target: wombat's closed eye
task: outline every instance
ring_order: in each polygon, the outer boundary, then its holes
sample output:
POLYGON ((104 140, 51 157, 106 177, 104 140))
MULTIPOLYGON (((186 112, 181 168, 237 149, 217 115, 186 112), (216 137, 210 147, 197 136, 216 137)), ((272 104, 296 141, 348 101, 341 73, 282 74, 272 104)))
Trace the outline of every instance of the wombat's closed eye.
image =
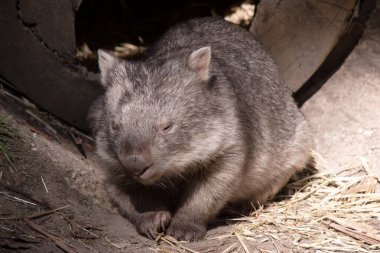
POLYGON ((111 199, 119 209, 136 227, 138 232, 153 239, 162 231, 181 240, 199 240, 205 235, 207 226, 223 208, 230 204, 237 205, 247 202, 263 202, 278 192, 286 183, 292 174, 303 167, 309 159, 313 142, 309 135, 308 125, 292 99, 291 93, 282 82, 274 62, 250 33, 234 25, 217 18, 203 18, 188 21, 171 28, 148 52, 144 57, 131 61, 121 60, 103 51, 99 50, 99 67, 101 71, 101 82, 106 89, 105 94, 94 103, 89 115, 97 147, 97 152, 104 162, 104 167, 110 174, 106 185, 111 199))

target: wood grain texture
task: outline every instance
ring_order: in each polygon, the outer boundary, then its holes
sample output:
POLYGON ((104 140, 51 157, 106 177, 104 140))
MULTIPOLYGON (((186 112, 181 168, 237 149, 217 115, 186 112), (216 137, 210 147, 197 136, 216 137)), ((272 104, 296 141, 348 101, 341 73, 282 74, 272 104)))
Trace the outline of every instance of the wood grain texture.
POLYGON ((333 48, 338 44, 340 36, 344 33, 348 26, 358 0, 352 0, 327 1, 317 0, 296 0, 286 1, 276 0, 274 1, 261 1, 258 6, 256 15, 254 19, 250 30, 255 34, 263 45, 271 53, 278 65, 281 74, 288 85, 293 91, 297 91, 310 77, 319 67, 333 48))
POLYGON ((86 117, 88 108, 93 100, 102 92, 95 74, 87 72, 85 68, 75 62, 75 54, 74 11, 71 1, 49 0, 34 1, 30 0, 4 1, 0 13, 0 17, 2 25, 0 32, 0 50, 1 54, 0 61, 0 75, 12 84, 21 93, 42 108, 68 123, 83 130, 87 130, 86 117))

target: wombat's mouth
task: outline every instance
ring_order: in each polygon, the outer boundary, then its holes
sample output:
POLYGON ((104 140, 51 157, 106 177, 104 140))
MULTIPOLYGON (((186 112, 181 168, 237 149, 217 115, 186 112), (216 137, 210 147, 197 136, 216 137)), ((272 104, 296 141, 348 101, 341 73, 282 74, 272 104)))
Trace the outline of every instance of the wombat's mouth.
POLYGON ((148 167, 136 178, 143 184, 148 185, 154 183, 159 176, 158 170, 154 167, 152 166, 148 167))

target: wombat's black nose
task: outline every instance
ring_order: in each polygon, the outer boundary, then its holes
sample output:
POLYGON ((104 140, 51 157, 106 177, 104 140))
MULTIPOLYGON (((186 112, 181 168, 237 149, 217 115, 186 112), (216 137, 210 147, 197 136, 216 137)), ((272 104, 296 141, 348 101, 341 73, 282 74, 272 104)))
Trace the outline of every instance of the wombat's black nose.
POLYGON ((152 162, 150 161, 148 161, 141 156, 137 155, 132 155, 130 156, 129 156, 124 159, 122 159, 122 163, 124 167, 130 171, 133 175, 138 176, 139 176, 145 172, 152 164, 152 162))

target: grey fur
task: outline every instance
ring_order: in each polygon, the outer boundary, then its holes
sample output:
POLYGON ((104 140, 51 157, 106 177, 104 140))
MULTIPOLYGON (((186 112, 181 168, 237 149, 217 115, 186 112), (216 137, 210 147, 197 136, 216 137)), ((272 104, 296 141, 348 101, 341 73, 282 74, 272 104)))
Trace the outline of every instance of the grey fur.
POLYGON ((104 162, 109 173, 108 190, 111 198, 125 216, 134 223, 140 233, 152 238, 159 232, 164 231, 178 239, 197 240, 205 235, 207 225, 226 205, 249 201, 262 203, 274 195, 283 187, 294 172, 304 167, 308 161, 313 144, 307 123, 292 99, 290 90, 286 88, 273 61, 250 33, 234 25, 217 18, 203 18, 189 21, 173 27, 141 59, 126 61, 115 58, 102 51, 99 52, 102 84, 107 88, 104 96, 94 104, 89 116, 96 140, 97 152, 104 162), (143 164, 136 173, 143 173, 140 177, 122 163, 130 165, 136 158, 143 164))

